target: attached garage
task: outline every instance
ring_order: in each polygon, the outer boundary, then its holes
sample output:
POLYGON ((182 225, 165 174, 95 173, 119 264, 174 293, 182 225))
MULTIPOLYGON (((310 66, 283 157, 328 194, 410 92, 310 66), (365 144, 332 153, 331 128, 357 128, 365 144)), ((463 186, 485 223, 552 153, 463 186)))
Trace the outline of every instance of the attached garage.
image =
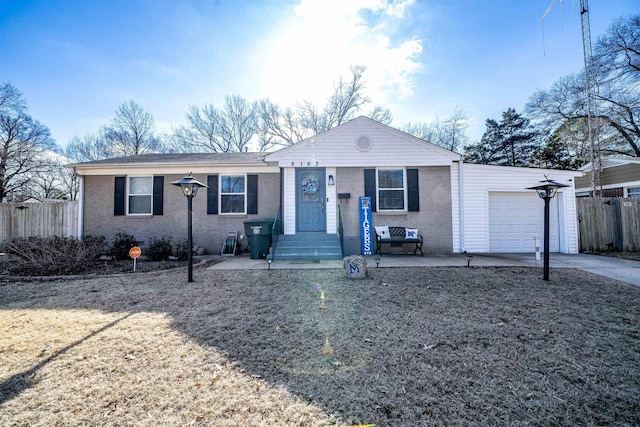
POLYGON ((458 179, 460 227, 459 247, 454 247, 454 252, 485 253, 535 253, 535 237, 539 239, 541 251, 543 250, 544 232, 544 202, 534 190, 527 190, 548 178, 568 186, 560 189, 550 204, 550 252, 578 253, 577 219, 574 186, 574 180, 582 172, 570 171, 461 163, 456 171, 458 179))
MULTIPOLYGON (((528 252, 535 252, 535 238, 539 239, 541 250, 543 250, 544 226, 544 203, 535 192, 523 193, 511 193, 489 192, 489 251, 497 253, 528 252)), ((559 252, 558 202, 553 198, 550 205, 550 252, 559 252)))

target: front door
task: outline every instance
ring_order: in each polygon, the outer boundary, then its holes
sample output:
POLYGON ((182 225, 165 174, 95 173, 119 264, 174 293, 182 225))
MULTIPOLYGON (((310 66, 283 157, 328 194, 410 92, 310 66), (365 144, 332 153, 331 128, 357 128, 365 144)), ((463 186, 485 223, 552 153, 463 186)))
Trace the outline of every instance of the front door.
POLYGON ((325 173, 325 169, 305 169, 296 169, 296 228, 298 232, 322 232, 326 231, 326 218, 325 173))

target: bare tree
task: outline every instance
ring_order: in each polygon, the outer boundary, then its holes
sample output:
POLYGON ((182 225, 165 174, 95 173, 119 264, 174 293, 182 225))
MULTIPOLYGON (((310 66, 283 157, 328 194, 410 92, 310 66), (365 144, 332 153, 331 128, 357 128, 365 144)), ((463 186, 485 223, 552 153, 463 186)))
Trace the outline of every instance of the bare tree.
POLYGON ((299 116, 291 108, 283 109, 269 100, 265 99, 254 103, 254 109, 257 119, 257 127, 259 144, 262 150, 267 150, 275 146, 284 146, 291 145, 302 140, 311 134, 307 130, 303 125, 299 116))
POLYGON ((350 66, 351 78, 347 83, 342 76, 334 88, 334 92, 330 97, 324 111, 324 116, 325 128, 320 130, 322 132, 344 123, 354 118, 356 113, 365 105, 371 102, 370 98, 364 95, 365 86, 364 73, 367 67, 361 66, 350 66))
POLYGON ((237 95, 234 95, 225 97, 225 106, 221 113, 222 119, 220 128, 228 151, 239 152, 246 151, 248 145, 254 137, 256 129, 256 118, 255 113, 251 105, 243 98, 237 95))
MULTIPOLYGON (((324 108, 320 108, 311 102, 306 100, 299 103, 295 109, 288 108, 284 109, 267 100, 258 101, 254 105, 258 121, 258 134, 261 147, 269 148, 278 145, 290 145, 315 134, 319 134, 355 118, 365 105, 372 101, 364 94, 366 89, 364 75, 367 67, 361 66, 352 66, 350 69, 351 75, 349 80, 340 77, 324 108)), ((377 106, 368 114, 370 118, 386 124, 390 123, 392 118, 390 111, 377 106)))
POLYGON ((191 106, 187 115, 188 125, 176 128, 172 137, 172 149, 181 152, 208 151, 213 152, 237 152, 246 151, 250 142, 255 138, 257 126, 256 121, 256 114, 251 104, 238 95, 226 96, 224 109, 218 109, 211 104, 206 104, 202 107, 191 106))
POLYGON ((110 125, 104 129, 104 136, 110 153, 119 156, 130 156, 167 151, 166 149, 155 133, 155 122, 152 115, 143 109, 134 101, 130 100, 120 105, 116 111, 116 114, 110 125))
POLYGON ((29 194, 34 197, 49 199, 65 199, 72 200, 63 181, 63 175, 71 173, 58 162, 53 160, 44 167, 36 174, 31 178, 28 184, 29 188, 29 194))
POLYGON ((69 200, 77 200, 78 198, 80 188, 78 178, 73 171, 73 170, 63 167, 61 173, 59 177, 60 180, 59 187, 63 192, 64 196, 63 197, 69 200))
MULTIPOLYGON (((371 101, 364 95, 365 85, 364 77, 365 67, 361 66, 350 67, 351 77, 348 81, 341 77, 334 87, 334 91, 327 101, 325 107, 321 109, 309 101, 303 101, 294 108, 282 108, 268 99, 259 100, 250 104, 242 97, 235 95, 225 97, 225 106, 220 109, 209 103, 201 107, 191 106, 186 116, 188 125, 175 128, 171 140, 170 149, 177 152, 194 152, 199 151, 222 152, 245 151, 250 144, 257 144, 259 151, 266 151, 278 146, 286 146, 294 144, 310 136, 324 132, 354 118, 364 105, 371 101)), ((368 114, 372 119, 388 124, 392 121, 391 112, 378 106, 368 114)))
POLYGON ((596 64, 596 68, 599 72, 614 78, 626 85, 629 83, 634 84, 640 82, 640 14, 616 19, 608 29, 598 40, 596 48, 596 53, 593 59, 596 64))
POLYGON ((393 120, 391 111, 380 106, 375 106, 366 116, 370 118, 383 124, 390 125, 393 120))
POLYGON ((26 103, 21 92, 9 83, 5 83, 0 88, 0 201, 4 200, 12 192, 27 184, 31 178, 46 167, 47 163, 45 155, 48 151, 57 151, 58 147, 50 136, 49 129, 26 113, 26 103))
POLYGON ((442 126, 438 126, 438 140, 436 144, 451 151, 457 152, 462 147, 466 146, 469 142, 469 138, 466 132, 469 126, 469 117, 468 113, 460 109, 456 108, 453 114, 443 122, 442 126))
POLYGON ((175 129, 172 138, 172 149, 179 152, 224 152, 224 144, 221 137, 220 124, 221 119, 218 110, 211 104, 206 104, 202 107, 190 106, 189 111, 186 116, 188 122, 188 126, 181 126, 175 129))
POLYGON ((408 122, 399 128, 399 129, 406 133, 429 142, 435 141, 435 132, 431 124, 424 122, 418 122, 414 123, 412 122, 408 122))
POLYGON ((400 128, 405 132, 451 151, 457 152, 469 143, 469 138, 466 132, 469 125, 469 114, 463 110, 456 108, 450 117, 441 122, 437 116, 435 120, 429 124, 422 122, 412 123, 410 122, 400 128))
POLYGON ((6 82, 0 85, 0 113, 12 113, 25 112, 27 108, 26 102, 21 92, 10 83, 6 82))
POLYGON ((87 134, 81 137, 75 135, 69 142, 65 151, 66 157, 73 162, 85 162, 103 159, 111 157, 113 154, 110 150, 104 135, 104 128, 98 134, 87 134))
MULTIPOLYGON (((640 157, 640 15, 621 18, 615 21, 598 41, 594 50, 592 79, 596 88, 592 95, 593 108, 596 125, 596 147, 604 154, 614 154, 640 157)), ((526 106, 526 111, 536 122, 536 126, 551 135, 567 122, 573 122, 572 127, 579 125, 585 126, 586 105, 584 75, 578 73, 562 77, 547 90, 540 90, 533 94, 526 106)))

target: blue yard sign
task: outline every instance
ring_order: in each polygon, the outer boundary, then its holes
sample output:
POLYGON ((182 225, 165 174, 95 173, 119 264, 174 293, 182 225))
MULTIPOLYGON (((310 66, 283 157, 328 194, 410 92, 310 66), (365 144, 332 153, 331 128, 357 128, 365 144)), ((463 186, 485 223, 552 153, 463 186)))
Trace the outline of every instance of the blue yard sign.
POLYGON ((364 197, 359 197, 360 213, 360 224, 361 246, 361 255, 373 255, 373 241, 372 228, 371 197, 364 197))

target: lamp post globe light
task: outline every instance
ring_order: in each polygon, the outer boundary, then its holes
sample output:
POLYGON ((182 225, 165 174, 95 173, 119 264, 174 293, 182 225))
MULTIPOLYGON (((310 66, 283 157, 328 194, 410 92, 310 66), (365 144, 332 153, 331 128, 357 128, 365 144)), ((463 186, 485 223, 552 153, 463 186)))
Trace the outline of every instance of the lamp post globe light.
POLYGON ((567 185, 547 179, 545 179, 537 186, 526 188, 532 190, 536 190, 540 198, 544 199, 544 255, 543 276, 543 280, 548 281, 549 279, 549 245, 550 205, 550 201, 556 194, 559 188, 568 187, 567 185))
POLYGON ((188 259, 188 282, 193 282, 193 254, 192 231, 192 200, 197 194, 198 188, 208 186, 196 180, 189 172, 189 175, 179 180, 171 183, 174 185, 181 187, 183 194, 187 197, 188 205, 188 249, 187 253, 188 259))

